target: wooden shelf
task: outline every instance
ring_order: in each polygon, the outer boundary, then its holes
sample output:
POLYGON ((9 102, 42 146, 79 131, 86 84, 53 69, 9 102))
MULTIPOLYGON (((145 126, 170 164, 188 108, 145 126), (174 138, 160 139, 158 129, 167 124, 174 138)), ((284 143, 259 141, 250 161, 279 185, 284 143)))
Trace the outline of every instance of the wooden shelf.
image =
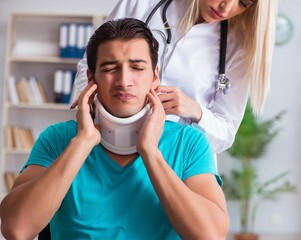
POLYGON ((7 107, 9 108, 22 109, 29 109, 46 110, 69 110, 71 105, 72 104, 61 104, 53 103, 37 104, 23 103, 17 104, 7 103, 7 107))
POLYGON ((11 62, 30 63, 48 63, 65 64, 69 64, 76 65, 80 59, 68 58, 63 58, 52 56, 13 56, 9 58, 11 62))
POLYGON ((26 155, 30 154, 31 149, 7 149, 6 147, 5 152, 6 154, 13 155, 15 154, 20 155, 26 155))
MULTIPOLYGON (((3 82, 3 89, 1 89, 3 101, 2 118, 2 126, 3 131, 2 140, 3 144, 0 147, 0 176, 3 178, 4 173, 14 170, 20 170, 30 153, 31 149, 26 144, 24 148, 15 148, 16 146, 23 147, 23 145, 19 145, 14 142, 15 136, 15 132, 10 130, 28 130, 36 136, 49 126, 58 122, 67 121, 75 118, 74 110, 70 110, 71 104, 60 104, 51 102, 40 104, 46 100, 41 101, 36 98, 33 100, 40 103, 17 103, 21 101, 35 102, 31 99, 26 97, 21 98, 19 93, 23 90, 26 91, 26 85, 21 85, 15 92, 13 87, 23 79, 25 81, 32 77, 36 79, 45 92, 47 101, 54 101, 56 96, 54 92, 54 74, 58 70, 71 72, 72 76, 76 70, 76 65, 80 59, 76 58, 63 58, 59 57, 60 30, 63 23, 72 23, 80 25, 91 26, 97 27, 103 20, 103 16, 96 16, 88 14, 64 14, 42 13, 12 13, 7 23, 7 32, 4 75, 3 82), (18 94, 18 100, 13 104, 9 99, 14 94, 18 94)), ((0 194, 3 195, 4 189, 0 187, 0 194)), ((29 96, 35 95, 31 90, 29 96)))

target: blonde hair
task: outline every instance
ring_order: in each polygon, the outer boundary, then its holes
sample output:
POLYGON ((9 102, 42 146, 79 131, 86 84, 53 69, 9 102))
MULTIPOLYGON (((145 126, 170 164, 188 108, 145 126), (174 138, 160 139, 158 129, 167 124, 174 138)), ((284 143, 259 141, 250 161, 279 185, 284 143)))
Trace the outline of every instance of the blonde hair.
MULTIPOLYGON (((245 74, 244 79, 248 80, 251 88, 250 99, 254 114, 262 113, 270 87, 271 67, 273 50, 275 43, 275 34, 277 10, 277 0, 256 0, 252 6, 243 13, 230 19, 229 20, 229 29, 236 27, 243 39, 243 46, 246 53, 246 64, 249 66, 245 74)), ((199 0, 190 0, 189 6, 184 18, 183 19, 180 26, 180 31, 184 34, 193 26, 198 18, 199 12, 199 0)))

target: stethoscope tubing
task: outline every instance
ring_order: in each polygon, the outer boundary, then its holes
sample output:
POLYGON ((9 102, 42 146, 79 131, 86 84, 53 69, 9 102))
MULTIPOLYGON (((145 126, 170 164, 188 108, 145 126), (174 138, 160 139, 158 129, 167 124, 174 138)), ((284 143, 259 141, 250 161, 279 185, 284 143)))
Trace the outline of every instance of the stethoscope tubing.
POLYGON ((164 6, 162 14, 162 17, 164 24, 165 27, 167 32, 167 39, 166 41, 168 45, 169 43, 170 45, 172 36, 169 24, 167 20, 167 15, 166 13, 169 6, 172 1, 173 0, 167 0, 166 4, 164 6))
POLYGON ((223 20, 222 22, 221 20, 221 24, 220 41, 220 50, 219 67, 219 74, 225 74, 225 64, 226 60, 227 42, 227 38, 228 26, 228 22, 227 20, 223 20))

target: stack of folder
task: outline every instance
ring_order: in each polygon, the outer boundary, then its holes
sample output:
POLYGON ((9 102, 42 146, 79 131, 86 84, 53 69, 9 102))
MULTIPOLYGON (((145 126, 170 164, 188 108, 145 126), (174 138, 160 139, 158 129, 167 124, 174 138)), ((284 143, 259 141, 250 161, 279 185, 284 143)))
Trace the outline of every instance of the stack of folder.
POLYGON ((61 58, 82 58, 84 55, 86 46, 90 37, 94 32, 93 24, 89 23, 62 23, 60 26, 60 33, 59 46, 60 52, 59 54, 61 58))

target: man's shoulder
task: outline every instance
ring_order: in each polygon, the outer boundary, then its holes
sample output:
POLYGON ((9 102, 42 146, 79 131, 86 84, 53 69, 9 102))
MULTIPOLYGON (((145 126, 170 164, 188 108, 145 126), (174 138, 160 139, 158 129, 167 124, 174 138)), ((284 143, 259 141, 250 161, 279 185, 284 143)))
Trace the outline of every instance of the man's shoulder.
POLYGON ((186 124, 186 125, 179 124, 179 123, 168 120, 166 120, 165 123, 164 129, 164 133, 179 135, 190 137, 194 136, 197 137, 202 137, 202 136, 206 137, 204 132, 200 128, 196 128, 186 124))
POLYGON ((163 128, 167 129, 184 130, 190 131, 194 131, 198 132, 202 134, 204 133, 201 129, 197 129, 188 124, 186 124, 184 125, 177 122, 175 122, 170 120, 166 120, 164 125, 166 126, 163 128))
POLYGON ((60 122, 53 124, 49 126, 43 131, 41 135, 43 136, 56 135, 64 135, 64 136, 68 135, 72 135, 76 134, 77 128, 77 124, 74 120, 70 120, 65 122, 60 122))
POLYGON ((73 120, 68 120, 70 121, 60 122, 56 123, 49 126, 47 129, 72 129, 77 127, 77 122, 73 120))

